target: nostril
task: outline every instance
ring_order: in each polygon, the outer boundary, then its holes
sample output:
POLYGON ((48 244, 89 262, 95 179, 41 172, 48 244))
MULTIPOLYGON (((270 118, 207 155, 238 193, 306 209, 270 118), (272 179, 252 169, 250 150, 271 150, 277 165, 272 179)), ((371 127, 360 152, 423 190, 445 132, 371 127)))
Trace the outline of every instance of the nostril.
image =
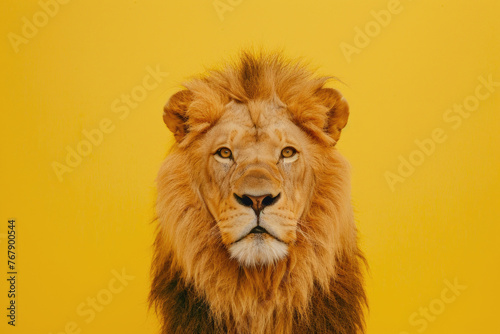
POLYGON ((272 205, 273 204, 278 200, 281 194, 276 195, 278 196, 273 197, 270 195, 266 196, 262 201, 262 205, 263 207, 272 205))
POLYGON ((237 196, 239 195, 234 194, 234 196, 238 203, 244 206, 251 207, 252 207, 253 203, 252 199, 246 195, 242 196, 244 197, 237 196))
POLYGON ((258 216, 260 211, 264 209, 265 207, 273 205, 280 197, 280 193, 276 196, 268 195, 257 196, 249 195, 238 196, 237 194, 233 193, 234 196, 237 202, 242 205, 247 207, 251 207, 255 211, 258 216))

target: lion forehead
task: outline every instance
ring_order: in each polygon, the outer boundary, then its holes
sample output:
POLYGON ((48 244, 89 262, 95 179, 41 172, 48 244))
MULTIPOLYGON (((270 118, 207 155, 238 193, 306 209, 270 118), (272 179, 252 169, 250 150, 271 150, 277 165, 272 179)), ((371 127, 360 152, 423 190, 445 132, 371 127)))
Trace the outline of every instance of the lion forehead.
POLYGON ((225 107, 225 112, 213 127, 215 142, 231 144, 235 144, 240 143, 246 146, 251 143, 258 143, 278 144, 290 140, 294 137, 300 137, 306 135, 292 121, 283 105, 278 105, 276 102, 272 101, 252 101, 252 103, 240 103, 233 101, 229 102, 225 107))

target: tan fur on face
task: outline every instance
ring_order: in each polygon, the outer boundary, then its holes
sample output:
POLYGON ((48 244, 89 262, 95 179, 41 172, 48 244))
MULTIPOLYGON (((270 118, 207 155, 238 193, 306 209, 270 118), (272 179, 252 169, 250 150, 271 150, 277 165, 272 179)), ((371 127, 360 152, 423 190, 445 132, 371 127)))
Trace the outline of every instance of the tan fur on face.
POLYGON ((162 317, 163 333, 355 333, 363 331, 363 306, 365 302, 360 263, 364 260, 357 246, 356 233, 350 200, 350 190, 348 164, 334 147, 348 118, 348 105, 337 91, 323 87, 327 78, 315 78, 299 64, 289 62, 276 55, 260 56, 244 54, 239 64, 192 81, 185 86, 189 89, 175 94, 165 106, 164 121, 175 134, 178 142, 161 167, 158 177, 158 224, 152 272, 153 279, 150 299, 162 317), (246 196, 275 199, 258 212, 240 200, 246 196), (298 153, 292 158, 282 158, 281 151, 286 147, 294 147, 298 153), (216 154, 221 146, 231 150, 233 159, 224 159, 216 154), (266 229, 269 234, 248 234, 257 224, 266 229))

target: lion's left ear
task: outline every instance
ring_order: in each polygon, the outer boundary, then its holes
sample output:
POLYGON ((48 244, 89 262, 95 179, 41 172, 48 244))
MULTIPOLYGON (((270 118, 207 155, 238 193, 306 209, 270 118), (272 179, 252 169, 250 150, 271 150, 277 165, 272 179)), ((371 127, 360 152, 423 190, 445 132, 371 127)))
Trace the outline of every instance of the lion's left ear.
POLYGON ((330 136, 337 142, 339 139, 341 131, 346 125, 348 120, 349 112, 349 107, 347 102, 340 92, 335 89, 329 88, 323 88, 318 91, 319 97, 324 105, 328 108, 327 118, 325 124, 323 128, 326 133, 330 136))

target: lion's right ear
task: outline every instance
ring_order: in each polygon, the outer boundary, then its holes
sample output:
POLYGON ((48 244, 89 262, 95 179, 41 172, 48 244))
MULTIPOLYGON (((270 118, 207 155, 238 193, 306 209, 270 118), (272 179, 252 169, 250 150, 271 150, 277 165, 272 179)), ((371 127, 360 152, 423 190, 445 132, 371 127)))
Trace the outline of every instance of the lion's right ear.
POLYGON ((168 101, 164 107, 163 119, 165 123, 169 129, 174 135, 177 142, 180 142, 184 138, 188 131, 187 123, 188 119, 187 110, 193 99, 193 93, 188 90, 182 90, 173 95, 168 101))

